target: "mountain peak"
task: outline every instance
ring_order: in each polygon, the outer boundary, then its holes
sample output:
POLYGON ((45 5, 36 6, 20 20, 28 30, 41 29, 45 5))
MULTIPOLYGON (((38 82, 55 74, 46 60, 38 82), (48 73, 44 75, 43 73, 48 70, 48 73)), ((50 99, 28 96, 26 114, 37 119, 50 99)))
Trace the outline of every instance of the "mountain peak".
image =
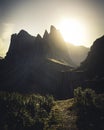
POLYGON ((91 46, 91 50, 98 50, 96 51, 104 49, 104 35, 94 41, 93 45, 91 46))
POLYGON ((42 38, 40 34, 37 34, 36 38, 39 39, 41 39, 42 38))
MULTIPOLYGON (((94 43, 101 41, 104 41, 104 35, 100 37, 101 38, 96 39, 94 43)), ((92 44, 92 46, 93 46, 93 45, 92 44)))
POLYGON ((52 33, 56 31, 56 29, 52 24, 50 28, 50 33, 52 33))
POLYGON ((46 29, 43 36, 43 39, 47 39, 47 38, 49 35, 46 29))
POLYGON ((23 30, 21 30, 17 35, 17 39, 21 42, 23 43, 24 42, 34 41, 35 40, 35 36, 30 35, 27 31, 23 30))
POLYGON ((17 34, 20 36, 22 36, 26 35, 26 36, 30 34, 26 31, 22 29, 23 30, 19 30, 21 31, 17 34))

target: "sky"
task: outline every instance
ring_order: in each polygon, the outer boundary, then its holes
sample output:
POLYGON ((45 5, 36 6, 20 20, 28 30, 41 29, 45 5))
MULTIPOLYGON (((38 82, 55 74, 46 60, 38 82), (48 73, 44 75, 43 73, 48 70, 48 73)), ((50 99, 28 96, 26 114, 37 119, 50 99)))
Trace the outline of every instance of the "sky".
POLYGON ((75 19, 84 25, 84 26, 86 30, 86 36, 83 42, 83 45, 89 47, 91 46, 94 40, 103 35, 104 35, 104 0, 0 0, 0 55, 4 55, 8 48, 9 47, 11 34, 16 33, 17 33, 22 29, 26 30, 27 31, 31 34, 35 36, 39 33, 39 34, 43 35, 43 34, 46 29, 49 31, 51 25, 53 25, 57 28, 63 19, 75 19))

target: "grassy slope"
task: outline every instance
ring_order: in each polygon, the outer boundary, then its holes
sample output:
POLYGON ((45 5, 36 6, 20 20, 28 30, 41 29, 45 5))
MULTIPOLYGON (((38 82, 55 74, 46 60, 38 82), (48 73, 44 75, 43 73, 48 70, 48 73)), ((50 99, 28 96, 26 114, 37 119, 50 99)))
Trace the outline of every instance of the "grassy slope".
POLYGON ((56 101, 56 105, 53 107, 53 111, 59 114, 62 121, 61 122, 60 126, 57 126, 55 130, 77 130, 76 125, 76 114, 74 110, 73 111, 73 107, 74 99, 68 99, 66 100, 56 101))

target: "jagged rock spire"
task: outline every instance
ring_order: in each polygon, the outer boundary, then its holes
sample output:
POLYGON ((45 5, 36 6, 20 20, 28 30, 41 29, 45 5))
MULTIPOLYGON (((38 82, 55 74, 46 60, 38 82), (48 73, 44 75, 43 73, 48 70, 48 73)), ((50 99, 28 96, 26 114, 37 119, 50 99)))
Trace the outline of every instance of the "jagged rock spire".
POLYGON ((36 39, 40 40, 42 38, 40 34, 37 34, 36 39))
POLYGON ((46 29, 43 36, 43 39, 47 39, 49 36, 48 32, 47 31, 46 29))
POLYGON ((52 33, 56 31, 56 29, 52 24, 50 28, 50 33, 52 33))

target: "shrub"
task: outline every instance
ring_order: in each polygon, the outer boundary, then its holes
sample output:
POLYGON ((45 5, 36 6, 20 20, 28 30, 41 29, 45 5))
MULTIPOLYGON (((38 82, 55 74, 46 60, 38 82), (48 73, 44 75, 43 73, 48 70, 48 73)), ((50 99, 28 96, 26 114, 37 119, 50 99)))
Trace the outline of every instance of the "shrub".
POLYGON ((103 130, 104 128, 104 124, 103 126, 104 120, 104 111, 103 113, 104 107, 104 97, 103 93, 101 96, 99 93, 99 95, 95 93, 95 91, 88 88, 84 90, 81 89, 83 88, 78 88, 74 90, 74 94, 75 104, 77 112, 77 125, 80 130, 103 130))
POLYGON ((48 126, 48 124, 50 117, 51 110, 54 104, 54 100, 52 96, 48 96, 32 95, 25 96, 17 93, 14 93, 0 92, 0 130, 18 130, 16 129, 23 130, 45 130, 48 126))

